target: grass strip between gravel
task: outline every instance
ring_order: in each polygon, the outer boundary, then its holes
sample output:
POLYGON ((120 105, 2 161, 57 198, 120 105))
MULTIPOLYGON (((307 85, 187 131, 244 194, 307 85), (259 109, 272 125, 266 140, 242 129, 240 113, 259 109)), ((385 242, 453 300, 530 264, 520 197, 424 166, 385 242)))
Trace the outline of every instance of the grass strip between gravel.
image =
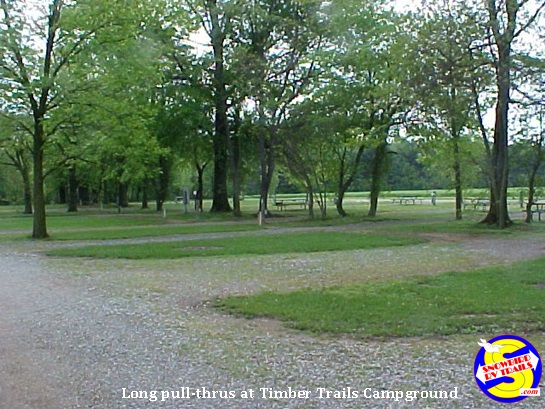
POLYGON ((257 230, 260 226, 247 224, 219 224, 203 224, 197 225, 187 224, 183 224, 156 226, 149 226, 126 228, 120 227, 110 230, 104 228, 95 230, 57 231, 53 230, 51 236, 52 240, 95 240, 126 239, 144 237, 156 237, 172 235, 178 235, 199 234, 225 232, 250 231, 257 230))
POLYGON ((535 261, 477 269, 465 272, 451 272, 433 276, 422 276, 405 279, 384 280, 353 285, 333 287, 319 290, 308 289, 287 293, 266 292, 252 296, 235 296, 216 301, 216 306, 226 312, 247 317, 266 317, 284 321, 289 327, 319 333, 351 334, 357 337, 401 337, 431 335, 447 335, 467 333, 522 333, 545 330, 545 258, 535 261))
POLYGON ((168 259, 190 257, 231 256, 290 253, 305 253, 327 251, 339 251, 419 244, 423 241, 414 237, 403 237, 398 235, 370 234, 339 232, 314 231, 310 232, 240 236, 225 238, 163 242, 140 244, 98 245, 52 250, 47 254, 55 256, 142 259, 168 259))

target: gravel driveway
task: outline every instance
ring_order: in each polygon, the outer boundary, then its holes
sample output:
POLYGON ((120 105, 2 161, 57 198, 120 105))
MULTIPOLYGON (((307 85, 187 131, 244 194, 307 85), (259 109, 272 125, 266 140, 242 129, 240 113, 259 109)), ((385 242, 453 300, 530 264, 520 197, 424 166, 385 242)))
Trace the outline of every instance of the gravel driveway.
MULTIPOLYGON (((0 244, 0 407, 13 409, 114 408, 497 408, 498 404, 485 397, 476 386, 472 372, 473 361, 478 348, 478 335, 368 341, 310 335, 286 329, 276 323, 263 320, 250 321, 222 315, 208 306, 208 300, 231 293, 245 293, 267 289, 292 289, 311 282, 315 285, 359 281, 376 276, 378 270, 387 275, 409 275, 419 272, 427 273, 491 263, 497 254, 508 260, 543 255, 545 246, 516 244, 508 240, 459 239, 456 243, 445 242, 395 249, 379 249, 353 252, 349 261, 344 253, 268 256, 240 259, 220 258, 186 261, 68 260, 45 257, 40 251, 44 246, 38 243, 0 244), (407 401, 407 391, 443 391, 452 397, 448 399, 421 398, 407 401), (368 398, 374 394, 387 398, 380 399, 368 398), (425 271, 433 263, 435 271, 425 271)), ((525 399, 517 408, 545 408, 544 397, 525 399)), ((545 334, 532 334, 528 337, 538 350, 545 351, 545 334)))

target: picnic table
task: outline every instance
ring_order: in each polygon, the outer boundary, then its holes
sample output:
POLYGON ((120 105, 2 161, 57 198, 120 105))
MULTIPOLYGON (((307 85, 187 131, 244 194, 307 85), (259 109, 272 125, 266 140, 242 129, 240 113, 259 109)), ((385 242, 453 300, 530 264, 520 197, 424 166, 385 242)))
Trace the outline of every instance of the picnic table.
POLYGON ((489 199, 481 198, 476 198, 472 197, 474 198, 466 198, 464 201, 464 209, 468 206, 472 206, 474 210, 476 210, 478 206, 479 207, 484 210, 489 206, 489 199))
POLYGON ((545 202, 541 202, 535 202, 531 203, 531 211, 532 215, 535 213, 539 214, 538 215, 538 220, 541 221, 541 214, 545 212, 545 202))
POLYGON ((298 206, 303 209, 307 209, 307 200, 305 199, 278 199, 276 200, 275 201, 275 205, 278 209, 282 211, 286 209, 286 207, 291 206, 298 206))
POLYGON ((415 195, 400 195, 402 196, 397 196, 391 199, 393 204, 397 203, 402 204, 407 204, 411 203, 414 205, 417 201, 421 204, 423 199, 415 195))

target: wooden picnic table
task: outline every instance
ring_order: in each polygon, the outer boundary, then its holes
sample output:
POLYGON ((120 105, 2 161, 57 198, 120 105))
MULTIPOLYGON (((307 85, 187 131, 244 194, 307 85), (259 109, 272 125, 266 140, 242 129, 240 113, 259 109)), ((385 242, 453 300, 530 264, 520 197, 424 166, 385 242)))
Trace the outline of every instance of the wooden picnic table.
POLYGON ((392 202, 393 204, 397 203, 402 204, 407 204, 411 203, 414 205, 418 201, 421 205, 422 201, 423 200, 419 197, 415 195, 401 195, 393 198, 392 197, 392 202))
POLYGON ((278 199, 280 200, 275 200, 275 205, 278 209, 282 211, 286 209, 286 207, 291 206, 298 206, 303 209, 307 209, 307 203, 306 199, 278 199))
POLYGON ((539 214, 538 215, 538 220, 541 221, 541 214, 545 212, 545 202, 541 201, 539 202, 535 202, 531 203, 531 211, 532 215, 535 213, 539 214))
POLYGON ((475 211, 478 207, 480 207, 484 210, 485 208, 489 206, 489 199, 481 198, 474 198, 468 197, 470 198, 465 198, 464 203, 464 210, 468 205, 472 206, 475 211))

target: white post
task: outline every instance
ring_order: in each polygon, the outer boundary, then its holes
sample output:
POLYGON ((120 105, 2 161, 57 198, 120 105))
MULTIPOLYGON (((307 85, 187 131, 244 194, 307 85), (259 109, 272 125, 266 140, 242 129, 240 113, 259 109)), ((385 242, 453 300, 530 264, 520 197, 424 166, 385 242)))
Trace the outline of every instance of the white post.
POLYGON ((262 226, 264 221, 264 202, 262 198, 260 199, 260 203, 258 215, 258 222, 259 226, 262 226))

